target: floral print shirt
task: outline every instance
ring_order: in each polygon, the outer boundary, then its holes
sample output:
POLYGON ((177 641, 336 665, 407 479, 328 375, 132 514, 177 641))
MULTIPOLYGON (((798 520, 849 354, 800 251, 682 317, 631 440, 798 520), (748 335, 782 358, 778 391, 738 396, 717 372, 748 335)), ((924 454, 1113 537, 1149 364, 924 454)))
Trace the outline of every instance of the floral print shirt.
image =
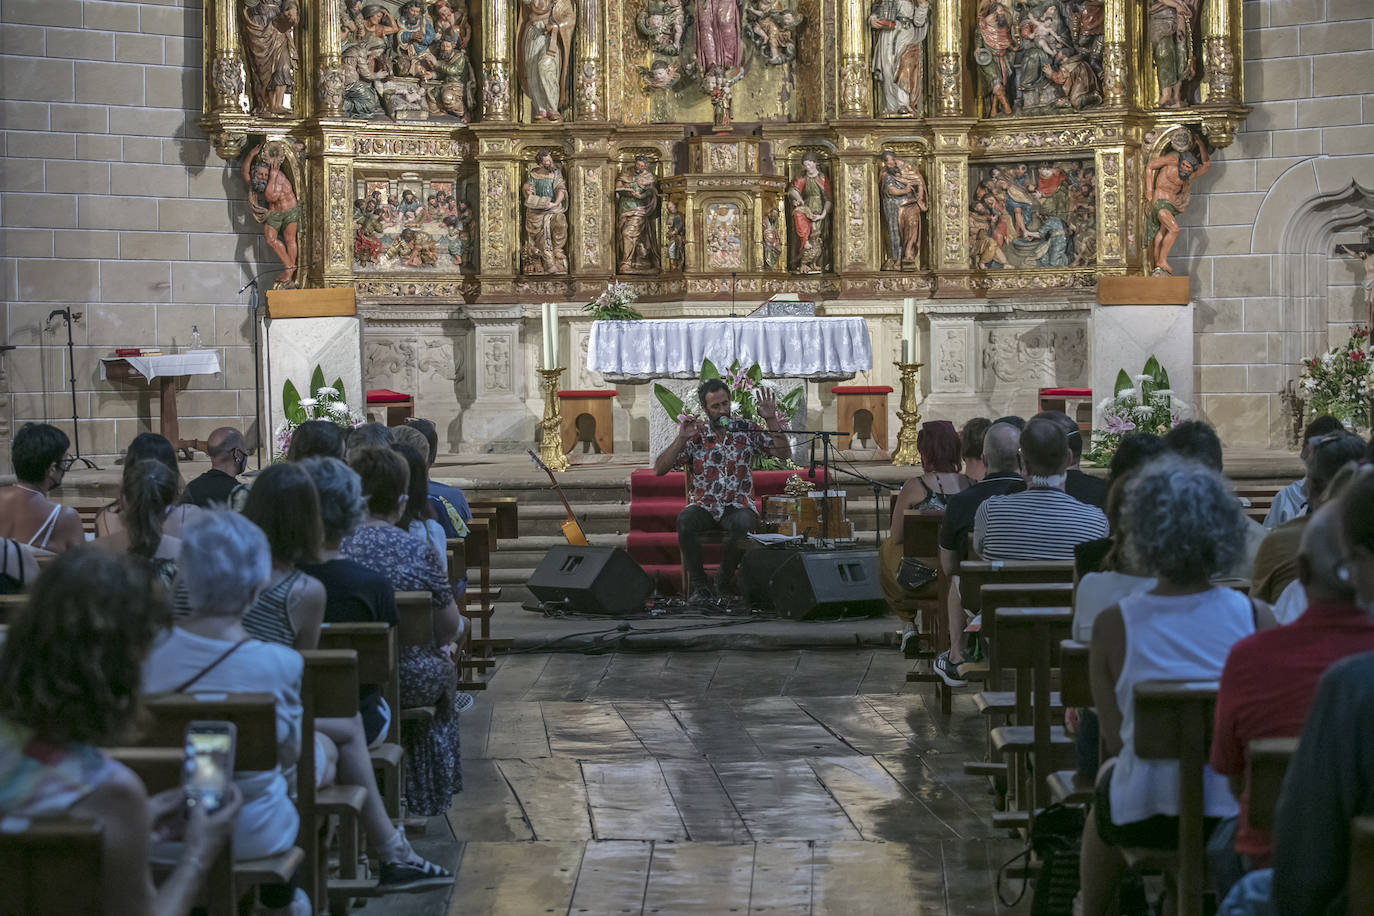
POLYGON ((691 488, 689 504, 703 507, 716 519, 720 519, 725 509, 733 506, 754 510, 753 495, 752 466, 756 458, 768 455, 771 437, 768 432, 740 418, 732 418, 726 427, 706 437, 700 431, 688 441, 681 453, 684 460, 689 463, 691 488))

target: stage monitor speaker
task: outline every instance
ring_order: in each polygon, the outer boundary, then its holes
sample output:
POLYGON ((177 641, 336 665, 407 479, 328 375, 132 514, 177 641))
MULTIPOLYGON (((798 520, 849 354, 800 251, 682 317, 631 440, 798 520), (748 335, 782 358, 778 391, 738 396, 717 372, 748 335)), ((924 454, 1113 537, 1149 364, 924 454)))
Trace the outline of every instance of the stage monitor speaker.
POLYGON ((879 580, 879 555, 875 549, 798 552, 778 568, 771 581, 774 606, 781 617, 801 620, 875 616, 884 612, 885 602, 879 580))
POLYGON ((571 610, 582 613, 621 616, 643 612, 647 601, 653 590, 652 579, 622 548, 562 545, 551 548, 536 568, 527 584, 531 592, 542 602, 566 602, 571 610))
POLYGON ((772 587, 773 577, 786 562, 801 552, 798 546, 789 544, 744 550, 737 579, 751 607, 761 610, 773 610, 775 605, 772 587))

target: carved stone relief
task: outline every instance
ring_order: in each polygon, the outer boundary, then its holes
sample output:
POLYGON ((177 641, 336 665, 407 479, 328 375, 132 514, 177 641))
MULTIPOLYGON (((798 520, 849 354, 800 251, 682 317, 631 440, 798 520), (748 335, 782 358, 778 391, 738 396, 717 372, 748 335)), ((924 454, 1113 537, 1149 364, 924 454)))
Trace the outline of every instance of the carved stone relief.
POLYGON ((513 340, 510 334, 491 334, 484 337, 482 348, 482 374, 483 386, 486 392, 509 395, 514 393, 514 377, 512 359, 513 340))
POLYGON ((999 382, 1031 386, 1086 384, 1089 352, 1089 339, 1087 326, 1080 324, 1057 323, 1052 325, 1042 324, 1025 327, 1002 325, 980 329, 982 358, 979 388, 983 390, 1000 387, 999 382))

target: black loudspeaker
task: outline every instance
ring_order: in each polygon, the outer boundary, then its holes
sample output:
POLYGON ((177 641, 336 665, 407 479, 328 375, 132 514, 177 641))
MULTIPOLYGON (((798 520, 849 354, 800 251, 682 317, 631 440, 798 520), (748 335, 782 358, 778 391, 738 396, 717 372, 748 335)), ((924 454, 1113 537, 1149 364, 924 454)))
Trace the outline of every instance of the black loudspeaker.
POLYGON ((773 577, 787 561, 800 554, 800 549, 794 545, 746 549, 743 554, 737 580, 740 584, 745 598, 750 602, 750 606, 762 610, 774 610, 774 595, 772 589, 773 577))
POLYGON ((879 556, 876 550, 797 552, 778 568, 771 581, 774 605, 781 617, 802 620, 873 616, 885 612, 885 602, 879 579, 879 556))
POLYGON ((653 583, 648 575, 622 548, 590 547, 565 545, 551 548, 536 568, 527 584, 531 592, 542 602, 567 602, 570 609, 577 612, 621 616, 643 612, 646 602, 653 590, 653 583))

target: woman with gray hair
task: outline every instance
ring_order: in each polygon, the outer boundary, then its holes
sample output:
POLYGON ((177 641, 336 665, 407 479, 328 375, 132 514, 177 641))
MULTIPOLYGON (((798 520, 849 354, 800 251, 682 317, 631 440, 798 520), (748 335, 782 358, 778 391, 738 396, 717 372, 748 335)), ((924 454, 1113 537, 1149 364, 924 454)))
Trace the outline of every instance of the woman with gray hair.
MULTIPOLYGON (((1121 521, 1134 569, 1157 580, 1153 588, 1121 599, 1097 615, 1092 629, 1091 685, 1107 759, 1099 770, 1092 815, 1083 830, 1081 914, 1105 914, 1125 866, 1120 848, 1174 849, 1177 843, 1178 762, 1142 760, 1134 750, 1134 685, 1150 679, 1213 680, 1219 678, 1228 652, 1239 639, 1275 624, 1268 608, 1229 588, 1212 586, 1209 580, 1233 566, 1244 547, 1245 520, 1233 493, 1220 474, 1193 461, 1165 456, 1140 469, 1126 485, 1121 521)), ((1204 809, 1209 831, 1219 819, 1236 815, 1237 807, 1225 778, 1208 769, 1204 779, 1204 809)))

